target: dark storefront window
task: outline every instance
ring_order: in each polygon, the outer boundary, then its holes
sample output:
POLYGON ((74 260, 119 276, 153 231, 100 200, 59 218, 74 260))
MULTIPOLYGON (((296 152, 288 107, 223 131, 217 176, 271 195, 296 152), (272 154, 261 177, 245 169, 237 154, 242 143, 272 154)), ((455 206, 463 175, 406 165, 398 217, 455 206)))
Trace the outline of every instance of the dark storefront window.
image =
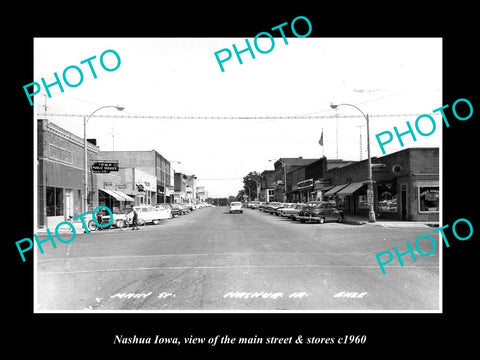
POLYGON ((424 187, 419 187, 419 212, 439 212, 439 186, 426 186, 424 187))
POLYGON ((54 187, 46 187, 46 204, 47 216, 60 216, 64 215, 63 196, 63 189, 54 187))
POLYGON ((378 200, 379 210, 382 212, 397 212, 397 194, 396 187, 394 181, 389 183, 379 184, 377 186, 377 190, 379 198, 378 200))
POLYGON ((369 207, 367 195, 367 190, 365 186, 364 186, 358 190, 358 209, 369 209, 369 207))

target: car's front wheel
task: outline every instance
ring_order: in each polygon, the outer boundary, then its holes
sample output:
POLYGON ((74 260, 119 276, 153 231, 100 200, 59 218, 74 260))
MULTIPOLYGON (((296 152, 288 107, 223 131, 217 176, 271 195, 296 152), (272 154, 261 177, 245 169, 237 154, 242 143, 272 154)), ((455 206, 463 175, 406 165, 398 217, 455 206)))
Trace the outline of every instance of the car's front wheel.
POLYGON ((116 219, 116 226, 117 228, 121 228, 124 227, 125 224, 123 220, 122 219, 118 219, 117 221, 116 219))
POLYGON ((155 225, 156 225, 160 223, 161 221, 159 219, 155 219, 151 222, 155 225))
POLYGON ((319 223, 321 224, 325 223, 325 218, 324 217, 320 217, 319 219, 319 223))

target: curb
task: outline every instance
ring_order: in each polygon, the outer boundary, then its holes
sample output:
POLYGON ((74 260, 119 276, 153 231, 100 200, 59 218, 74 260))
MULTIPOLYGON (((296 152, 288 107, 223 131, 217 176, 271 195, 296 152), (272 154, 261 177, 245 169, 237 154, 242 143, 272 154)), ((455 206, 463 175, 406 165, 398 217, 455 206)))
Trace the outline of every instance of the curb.
POLYGON ((376 221, 375 223, 371 223, 367 220, 360 220, 346 219, 344 218, 342 222, 347 224, 354 225, 366 225, 371 226, 394 227, 398 228, 415 227, 421 226, 434 227, 438 227, 440 223, 436 222, 411 222, 413 221, 408 222, 392 221, 393 222, 387 221, 376 221))

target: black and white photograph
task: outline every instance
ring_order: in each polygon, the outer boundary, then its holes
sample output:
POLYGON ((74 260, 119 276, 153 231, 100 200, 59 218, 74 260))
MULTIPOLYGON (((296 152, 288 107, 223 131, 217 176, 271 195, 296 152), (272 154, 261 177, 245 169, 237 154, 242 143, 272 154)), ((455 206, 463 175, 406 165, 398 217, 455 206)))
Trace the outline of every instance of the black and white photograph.
POLYGON ((27 347, 45 357, 191 358, 220 356, 337 358, 382 356, 429 357, 459 349, 466 354, 475 347, 476 333, 472 328, 475 310, 479 223, 476 209, 478 102, 474 7, 462 3, 444 5, 349 3, 299 4, 193 4, 182 3, 178 10, 164 4, 62 4, 22 4, 22 11, 6 11, 4 70, 6 76, 3 160, 4 190, 4 312, 6 352, 21 356, 27 347))
MULTIPOLYGON (((34 38, 34 79, 25 101, 35 100, 37 171, 36 175, 35 312, 99 312, 103 311, 324 312, 441 311, 441 246, 438 240, 441 209, 441 183, 442 113, 438 110, 442 105, 442 41, 438 38, 308 38, 312 24, 307 17, 299 17, 283 30, 290 36, 275 37, 265 32, 252 40, 237 38, 34 38), (362 52, 367 56, 351 57, 352 52, 362 52)), ((468 116, 468 102, 457 103, 459 116, 468 116)))

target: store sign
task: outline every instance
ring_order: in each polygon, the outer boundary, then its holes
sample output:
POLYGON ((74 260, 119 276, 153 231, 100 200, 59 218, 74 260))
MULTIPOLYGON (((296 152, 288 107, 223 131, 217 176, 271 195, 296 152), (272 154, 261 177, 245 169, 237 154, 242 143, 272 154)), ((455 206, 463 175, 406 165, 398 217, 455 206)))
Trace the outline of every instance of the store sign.
POLYGON ((298 187, 299 191, 301 189, 309 188, 313 187, 313 178, 299 182, 298 183, 298 187))
POLYGON ((95 173, 109 173, 112 171, 119 171, 119 166, 118 162, 95 162, 92 166, 92 171, 95 173))

